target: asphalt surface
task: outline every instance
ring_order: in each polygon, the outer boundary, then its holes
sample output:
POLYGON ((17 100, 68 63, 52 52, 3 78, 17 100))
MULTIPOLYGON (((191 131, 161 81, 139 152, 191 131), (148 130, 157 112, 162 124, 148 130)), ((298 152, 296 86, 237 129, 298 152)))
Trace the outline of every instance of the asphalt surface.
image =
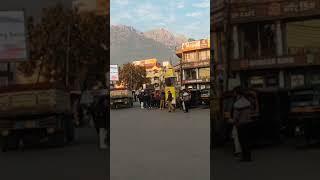
POLYGON ((151 109, 149 110, 136 108, 113 110, 111 112, 111 147, 110 151, 111 175, 111 180, 206 180, 210 180, 210 118, 210 113, 209 109, 191 109, 189 113, 184 113, 179 110, 170 113, 165 111, 151 109))
POLYGON ((100 150, 98 147, 98 141, 95 129, 91 128, 83 128, 76 131, 77 140, 74 144, 61 148, 50 148, 36 147, 29 149, 5 152, 6 153, 0 153, 0 167, 1 171, 0 175, 1 179, 8 180, 19 180, 23 179, 40 180, 90 180, 88 179, 97 180, 106 180, 108 177, 108 150, 100 150))
POLYGON ((232 156, 232 145, 221 148, 214 149, 212 153, 213 157, 213 161, 211 164, 212 175, 213 179, 218 180, 243 179, 248 180, 299 180, 303 179, 310 180, 318 180, 320 175, 319 166, 320 168, 320 148, 298 149, 292 144, 285 144, 275 147, 267 147, 253 150, 253 162, 246 163, 244 162, 240 162, 232 156))

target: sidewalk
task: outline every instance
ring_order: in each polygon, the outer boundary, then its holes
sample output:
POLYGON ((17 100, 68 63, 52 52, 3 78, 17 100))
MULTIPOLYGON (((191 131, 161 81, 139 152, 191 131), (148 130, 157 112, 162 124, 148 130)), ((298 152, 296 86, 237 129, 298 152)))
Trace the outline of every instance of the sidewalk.
POLYGON ((213 161, 211 165, 214 180, 242 179, 249 180, 299 180, 303 179, 308 180, 318 180, 320 173, 320 148, 316 149, 308 149, 300 150, 287 146, 279 146, 281 147, 276 147, 253 150, 253 162, 245 163, 237 161, 233 156, 231 147, 213 150, 212 154, 213 156, 213 161))

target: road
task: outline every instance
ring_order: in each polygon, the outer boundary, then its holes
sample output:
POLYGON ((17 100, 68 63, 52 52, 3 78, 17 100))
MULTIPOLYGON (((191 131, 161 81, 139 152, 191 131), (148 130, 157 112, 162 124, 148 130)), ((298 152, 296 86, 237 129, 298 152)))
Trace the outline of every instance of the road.
POLYGON ((77 141, 72 145, 67 146, 63 148, 37 148, 27 149, 23 151, 11 151, 4 153, 0 153, 0 159, 1 179, 19 180, 23 179, 42 180, 90 180, 88 179, 97 180, 106 180, 108 176, 108 154, 107 150, 100 150, 98 147, 98 142, 95 130, 93 129, 86 128, 77 130, 77 141))
POLYGON ((320 148, 304 149, 297 149, 292 146, 294 145, 287 144, 276 147, 272 147, 253 150, 253 157, 254 161, 249 163, 238 162, 232 155, 232 150, 231 146, 224 148, 218 148, 213 151, 213 161, 211 165, 212 171, 213 179, 220 180, 238 179, 255 180, 299 180, 303 179, 312 180, 319 180, 320 154, 320 148))
POLYGON ((210 176, 210 119, 209 121, 210 113, 209 109, 191 109, 189 113, 185 113, 178 111, 170 113, 166 111, 140 109, 136 107, 135 108, 114 110, 111 111, 111 146, 110 153, 111 157, 110 161, 111 165, 111 180, 193 180, 198 179, 205 180, 209 180, 210 176))

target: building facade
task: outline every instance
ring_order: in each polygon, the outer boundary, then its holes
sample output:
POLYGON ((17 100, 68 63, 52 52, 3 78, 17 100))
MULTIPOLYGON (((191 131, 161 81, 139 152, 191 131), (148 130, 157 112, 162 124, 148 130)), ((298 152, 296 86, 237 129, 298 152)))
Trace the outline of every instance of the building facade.
POLYGON ((291 89, 297 87, 302 87, 320 85, 320 0, 253 0, 231 1, 228 3, 222 0, 213 0, 211 11, 212 24, 211 33, 214 39, 215 57, 218 67, 217 71, 224 77, 224 89, 229 90, 236 86, 240 85, 244 87, 270 89, 291 89))
POLYGON ((142 60, 133 61, 133 64, 139 66, 145 67, 146 69, 146 76, 150 81, 150 85, 156 90, 160 90, 161 86, 161 82, 163 75, 163 70, 161 65, 158 61, 157 59, 153 58, 152 59, 148 59, 142 60))
POLYGON ((201 89, 210 88, 210 39, 203 39, 201 40, 194 41, 183 43, 181 47, 176 50, 176 54, 180 59, 180 70, 178 70, 182 79, 180 79, 181 84, 181 88, 194 89, 201 89))

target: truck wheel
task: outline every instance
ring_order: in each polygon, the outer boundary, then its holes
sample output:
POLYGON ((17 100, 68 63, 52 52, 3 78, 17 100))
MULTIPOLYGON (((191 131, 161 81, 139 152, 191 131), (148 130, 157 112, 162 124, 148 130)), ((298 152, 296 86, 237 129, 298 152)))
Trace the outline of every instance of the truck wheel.
POLYGON ((56 147, 62 147, 66 145, 67 141, 66 136, 64 132, 60 130, 61 131, 56 132, 48 137, 49 141, 48 139, 49 146, 56 147))

